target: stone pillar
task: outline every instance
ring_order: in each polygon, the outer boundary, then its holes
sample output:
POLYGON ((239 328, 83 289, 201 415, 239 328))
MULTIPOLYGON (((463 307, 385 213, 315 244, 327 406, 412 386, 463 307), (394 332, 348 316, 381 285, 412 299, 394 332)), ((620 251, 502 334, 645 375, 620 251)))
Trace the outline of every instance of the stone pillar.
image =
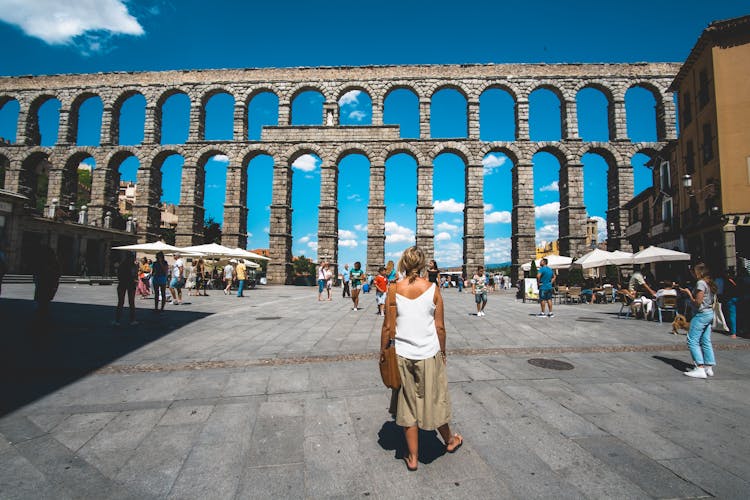
POLYGON ((322 124, 325 126, 333 126, 340 125, 339 106, 338 102, 332 101, 326 101, 323 105, 323 109, 322 124))
POLYGON ((559 229, 559 246, 561 255, 579 257, 588 251, 585 247, 587 213, 583 201, 583 165, 579 163, 567 163, 561 166, 559 183, 560 189, 560 209, 558 217, 559 229))
POLYGON ((5 189, 13 192, 20 193, 24 184, 22 165, 21 160, 10 160, 6 166, 5 179, 5 189))
MULTIPOLYGON (((324 161, 321 167, 320 202, 318 209, 318 244, 317 253, 319 262, 324 260, 337 264, 338 228, 337 190, 338 178, 338 166, 324 161)), ((337 269, 331 269, 335 274, 337 269)))
POLYGON ((484 264, 484 212, 483 189, 483 167, 481 163, 477 165, 470 165, 466 166, 465 185, 464 231, 463 250, 464 258, 463 262, 466 275, 470 275, 479 266, 484 264))
MULTIPOLYGON (((39 127, 38 106, 34 111, 29 107, 25 113, 23 104, 19 110, 19 128, 23 126, 23 132, 19 131, 17 135, 18 138, 23 138, 26 145, 39 145, 41 142, 41 135, 39 127)), ((22 144, 19 139, 16 143, 22 144)))
POLYGON ((159 206, 161 187, 161 170, 151 166, 141 165, 137 172, 137 189, 133 213, 135 219, 137 223, 137 231, 139 242, 149 242, 158 241, 161 223, 161 214, 159 206))
POLYGON ((267 273, 269 284, 293 284, 292 257, 292 245, 291 222, 292 214, 291 203, 292 181, 292 169, 290 165, 281 163, 275 163, 273 173, 273 184, 272 203, 270 209, 270 220, 269 243, 271 260, 268 264, 267 273))
POLYGON ((64 195, 64 170, 58 167, 54 167, 49 169, 48 178, 48 184, 46 196, 47 201, 44 212, 46 217, 55 218, 54 211, 49 210, 52 205, 53 200, 57 200, 57 206, 66 209, 68 205, 68 196, 64 195))
POLYGON ((416 243, 423 251, 427 260, 428 261, 434 258, 434 213, 433 190, 433 181, 434 169, 433 165, 419 165, 417 168, 418 179, 417 190, 417 200, 416 243))
POLYGON ((102 110, 102 120, 100 134, 100 145, 104 146, 116 144, 119 140, 119 128, 117 123, 114 123, 113 108, 110 106, 105 105, 102 110))
POLYGON ((183 165, 180 203, 177 208, 178 222, 176 229, 176 246, 182 247, 203 244, 204 206, 205 169, 194 164, 183 165))
POLYGON ((609 116, 610 124, 609 122, 610 139, 614 141, 625 141, 629 140, 627 134, 626 112, 624 99, 615 99, 613 103, 612 102, 613 109, 609 116))
POLYGON ((479 140, 480 136, 480 105, 479 100, 472 99, 472 100, 467 101, 467 138, 472 139, 479 140))
POLYGON ((194 103, 191 98, 191 104, 189 116, 190 116, 190 124, 188 136, 188 142, 197 142, 205 140, 205 131, 206 111, 204 103, 194 103))
POLYGON ((657 139, 660 141, 665 141, 672 140, 677 138, 675 105, 673 100, 669 99, 670 96, 664 96, 660 102, 657 102, 656 110, 657 128, 657 139))
POLYGON ((248 209, 246 205, 247 195, 247 170, 231 162, 227 168, 226 189, 226 196, 224 208, 224 219, 222 231, 222 245, 232 248, 238 247, 244 249, 247 247, 247 219, 248 209))
POLYGON ((632 247, 628 239, 621 235, 629 223, 629 211, 623 208, 626 203, 633 198, 633 170, 631 165, 627 164, 610 166, 608 172, 608 195, 607 228, 608 233, 607 244, 607 249, 610 251, 616 250, 631 251, 632 247), (614 231, 610 229, 614 226, 614 231))
POLYGON ((562 129, 561 128, 562 137, 567 140, 580 140, 578 124, 576 100, 572 101, 563 101, 564 110, 561 110, 561 114, 563 118, 562 129))
POLYGON ((420 139, 430 139, 430 112, 431 100, 428 98, 419 98, 419 117, 420 139))
POLYGON ((71 114, 70 108, 61 106, 59 113, 59 120, 57 144, 61 145, 76 144, 77 126, 77 113, 71 114))
POLYGON ((286 126, 291 125, 291 105, 290 101, 280 99, 278 106, 278 126, 286 126))
POLYGON ((369 192, 368 219, 367 248, 367 259, 366 268, 368 272, 375 272, 378 267, 385 264, 385 221, 386 209, 384 201, 385 189, 385 165, 372 163, 370 167, 369 192))
POLYGON ((519 97, 516 103, 516 140, 529 140, 529 104, 528 99, 525 95, 524 97, 519 97))
POLYGON ((533 163, 519 163, 512 168, 513 197, 512 220, 512 234, 511 238, 512 244, 511 252, 512 266, 512 279, 517 280, 524 275, 519 266, 536 258, 535 230, 535 213, 533 179, 533 163))
POLYGON ((248 141, 249 119, 247 108, 244 103, 235 102, 234 108, 233 127, 233 140, 236 142, 243 142, 248 141))
POLYGON ((372 126, 379 126, 383 125, 383 119, 384 103, 378 96, 377 100, 373 95, 372 100, 372 126))
POLYGON ((145 114, 143 138, 143 144, 150 144, 161 143, 162 138, 161 135, 161 115, 163 111, 162 109, 158 109, 154 104, 147 103, 145 110, 145 114))
POLYGON ((92 170, 92 180, 91 201, 89 205, 89 223, 96 226, 103 227, 104 214, 109 211, 114 212, 118 211, 119 170, 110 167, 109 165, 102 165, 92 170))
POLYGON ((30 118, 29 105, 19 98, 19 107, 16 131, 16 139, 15 144, 21 145, 30 144, 31 137, 27 137, 28 126, 30 118))

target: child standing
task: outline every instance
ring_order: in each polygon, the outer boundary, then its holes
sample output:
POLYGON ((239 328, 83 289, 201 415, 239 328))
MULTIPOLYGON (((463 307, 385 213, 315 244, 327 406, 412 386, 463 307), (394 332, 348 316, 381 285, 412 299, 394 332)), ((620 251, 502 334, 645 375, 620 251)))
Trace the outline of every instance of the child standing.
POLYGON ((381 266, 379 269, 378 274, 374 279, 374 283, 376 290, 376 302, 378 309, 376 314, 377 314, 383 317, 384 313, 383 309, 386 301, 386 297, 388 284, 388 279, 386 276, 386 268, 381 266))

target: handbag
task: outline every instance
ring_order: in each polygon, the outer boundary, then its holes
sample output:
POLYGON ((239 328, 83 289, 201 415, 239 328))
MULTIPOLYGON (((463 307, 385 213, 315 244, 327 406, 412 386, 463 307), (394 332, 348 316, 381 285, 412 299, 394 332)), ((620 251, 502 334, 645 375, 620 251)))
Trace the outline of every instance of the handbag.
POLYGON ((730 330, 727 323, 722 311, 721 304, 717 298, 715 298, 712 307, 714 313, 712 323, 712 330, 717 331, 723 332, 727 332, 730 330))
POLYGON ((385 313, 385 317, 381 333, 381 343, 382 351, 379 360, 379 365, 381 378, 385 386, 392 389, 399 389, 401 386, 401 381, 400 374, 398 369, 397 356, 395 348, 395 326, 397 310, 396 306, 395 287, 389 286, 387 293, 385 313))

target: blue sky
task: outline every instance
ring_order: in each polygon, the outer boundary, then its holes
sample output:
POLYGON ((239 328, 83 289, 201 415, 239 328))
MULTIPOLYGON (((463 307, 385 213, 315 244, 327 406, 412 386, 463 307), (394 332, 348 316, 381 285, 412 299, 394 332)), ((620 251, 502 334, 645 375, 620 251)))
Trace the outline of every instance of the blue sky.
MULTIPOLYGON (((708 22, 748 14, 748 4, 740 1, 629 1, 615 9, 604 2, 587 1, 569 2, 544 1, 517 3, 479 1, 449 2, 386 1, 359 6, 349 2, 262 2, 164 0, 0 0, 0 46, 4 47, 0 75, 79 73, 107 71, 428 63, 589 62, 683 61, 708 22)), ((451 154, 436 158, 434 187, 436 254, 440 266, 460 264, 464 189, 463 162, 451 154)), ((362 156, 345 157, 339 166, 340 262, 365 261, 369 162, 362 156)), ((386 164, 386 254, 392 259, 415 238, 416 172, 413 159, 398 155, 386 164)), ((485 158, 486 262, 508 261, 511 211, 510 160, 501 155, 485 158)), ((294 253, 316 257, 320 162, 316 157, 303 157, 294 165, 293 216, 294 253)), ((249 164, 249 247, 267 247, 272 160, 261 156, 249 164)), ((534 158, 538 242, 557 238, 558 163, 542 152, 534 158)), ((486 93, 481 100, 481 139, 500 140, 514 137, 508 97, 499 91, 486 93)), ((432 137, 465 136, 462 97, 447 91, 433 99, 432 137)), ((634 140, 655 140, 653 101, 648 93, 633 88, 626 97, 629 136, 634 140)), ((595 154, 584 158, 584 200, 590 216, 604 218, 606 209, 606 164, 595 154)), ((594 92, 578 94, 579 129, 584 140, 607 139, 606 116, 601 96, 594 92)), ((531 95, 531 136, 534 141, 559 138, 556 104, 544 91, 531 95)), ((227 163, 216 157, 207 164, 205 204, 208 214, 222 221, 227 163)), ((400 123, 402 137, 416 137, 416 103, 411 95, 396 93, 386 105, 385 123, 400 123)), ((177 95, 164 106, 164 143, 183 143, 187 136, 188 104, 177 95)), ((206 127, 209 140, 231 138, 231 98, 219 95, 210 102, 206 127)), ((353 93, 340 101, 342 123, 357 125, 370 123, 371 115, 368 95, 353 93)), ((250 103, 250 139, 257 139, 262 124, 276 124, 275 96, 265 94, 250 103)), ((138 144, 142 138, 143 103, 134 99, 123 112, 121 144, 138 144)), ((101 105, 91 101, 82 110, 79 144, 97 144, 101 105)), ((313 94, 300 96, 293 109, 293 124, 320 123, 320 97, 313 94)), ((182 158, 172 156, 163 167, 163 201, 177 203, 182 158)), ((57 114, 53 101, 40 112, 43 144, 53 144, 57 114)), ((13 103, 0 108, 0 136, 12 139, 16 135, 13 103)), ((636 194, 650 183, 650 172, 642 166, 645 156, 633 158, 636 194)), ((130 160, 120 168, 124 179, 134 179, 138 161, 130 160)))

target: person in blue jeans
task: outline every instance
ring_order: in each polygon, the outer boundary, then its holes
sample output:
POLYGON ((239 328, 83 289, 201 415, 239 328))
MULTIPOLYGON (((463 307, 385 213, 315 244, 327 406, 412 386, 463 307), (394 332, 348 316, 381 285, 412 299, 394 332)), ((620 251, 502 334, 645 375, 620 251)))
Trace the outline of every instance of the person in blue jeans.
POLYGON ((737 338, 737 307, 739 300, 739 288, 737 278, 730 269, 715 280, 717 288, 717 293, 719 300, 726 310, 726 317, 729 329, 728 335, 732 338, 737 338))
POLYGON ((686 288, 679 289, 687 295, 694 313, 687 336, 687 342, 689 350, 695 364, 695 368, 686 372, 685 376, 704 379, 714 375, 713 368, 716 364, 714 353, 711 342, 711 336, 713 317, 713 304, 716 299, 717 286, 711 278, 707 265, 700 263, 691 270, 697 280, 694 293, 686 288))
POLYGON ((553 285, 556 279, 556 277, 553 270, 549 268, 547 259, 543 258, 540 262, 540 267, 537 273, 537 279, 539 286, 539 299, 541 311, 538 315, 540 317, 546 317, 550 318, 554 317, 552 310, 553 303, 552 299, 553 293, 553 285), (545 303, 548 307, 548 313, 545 314, 545 303))

